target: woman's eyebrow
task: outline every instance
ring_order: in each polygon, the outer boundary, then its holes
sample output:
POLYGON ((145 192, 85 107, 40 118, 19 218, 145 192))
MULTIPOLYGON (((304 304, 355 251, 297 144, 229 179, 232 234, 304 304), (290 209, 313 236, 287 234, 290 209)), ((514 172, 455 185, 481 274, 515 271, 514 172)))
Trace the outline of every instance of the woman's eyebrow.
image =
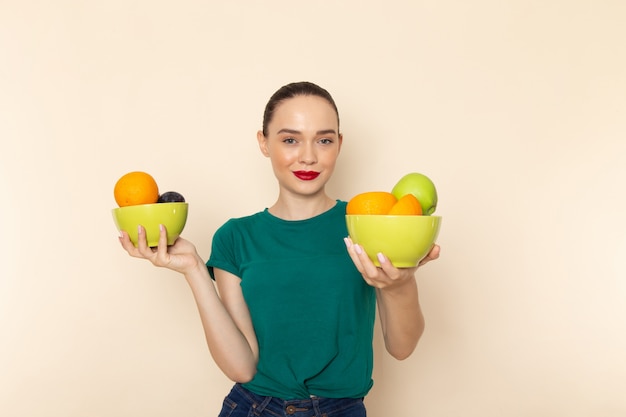
POLYGON ((333 129, 324 129, 326 130, 321 130, 316 133, 319 135, 336 134, 336 131, 333 129))
POLYGON ((297 130, 285 128, 281 129, 276 133, 279 134, 285 133, 292 134, 300 134, 301 132, 297 130))
MULTIPOLYGON (((285 133, 290 134, 300 134, 303 132, 293 129, 285 128, 281 128, 277 133, 277 134, 281 134, 285 133)), ((318 135, 336 134, 336 130, 332 129, 323 129, 325 130, 320 130, 315 133, 318 135)))

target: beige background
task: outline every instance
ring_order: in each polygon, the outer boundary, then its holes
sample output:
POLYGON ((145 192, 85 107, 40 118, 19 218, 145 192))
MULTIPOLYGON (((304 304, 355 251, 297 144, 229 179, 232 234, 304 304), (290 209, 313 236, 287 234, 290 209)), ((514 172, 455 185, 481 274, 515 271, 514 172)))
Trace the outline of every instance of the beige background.
POLYGON ((206 258, 214 230, 230 217, 251 213, 272 204, 277 190, 269 164, 257 150, 255 140, 265 102, 274 90, 289 81, 312 80, 331 90, 340 108, 345 145, 330 192, 342 200, 362 191, 389 189, 406 172, 421 171, 438 184, 443 227, 440 237, 442 259, 420 271, 418 280, 428 327, 414 356, 400 363, 385 354, 377 334, 375 386, 367 400, 371 416, 606 416, 626 416, 626 157, 626 3, 620 0, 486 1, 176 1, 0 1, 0 213, 2 236, 0 271, 0 414, 9 417, 215 416, 230 385, 209 357, 190 291, 181 277, 128 257, 119 246, 111 217, 113 185, 119 176, 134 169, 152 172, 163 190, 178 190, 191 202, 186 234, 206 258))

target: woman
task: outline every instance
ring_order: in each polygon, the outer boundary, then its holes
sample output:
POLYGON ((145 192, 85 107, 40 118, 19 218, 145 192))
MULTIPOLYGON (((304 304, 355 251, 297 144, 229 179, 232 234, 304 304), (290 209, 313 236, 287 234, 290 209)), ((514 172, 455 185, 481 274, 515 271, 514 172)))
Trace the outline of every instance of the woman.
MULTIPOLYGON (((131 256, 148 259, 155 265, 181 272, 189 283, 197 303, 210 352, 220 369, 236 384, 225 399, 220 416, 277 415, 326 416, 365 416, 363 399, 372 386, 372 342, 376 303, 378 307, 386 349, 395 358, 404 359, 412 353, 424 329, 424 322, 419 303, 414 268, 397 269, 380 253, 381 267, 376 267, 360 247, 346 237, 345 212, 346 202, 329 198, 324 187, 332 175, 342 144, 337 107, 328 91, 312 83, 300 82, 284 86, 271 97, 264 112, 263 129, 256 134, 260 150, 270 161, 279 186, 279 197, 271 207, 250 216, 230 220, 215 233, 210 259, 205 264, 191 243, 181 238, 168 248, 166 242, 167 231, 162 227, 158 249, 147 248, 144 230, 140 228, 138 248, 134 247, 124 231, 119 240, 131 256)), ((440 249, 436 245, 421 264, 437 258, 440 249)))

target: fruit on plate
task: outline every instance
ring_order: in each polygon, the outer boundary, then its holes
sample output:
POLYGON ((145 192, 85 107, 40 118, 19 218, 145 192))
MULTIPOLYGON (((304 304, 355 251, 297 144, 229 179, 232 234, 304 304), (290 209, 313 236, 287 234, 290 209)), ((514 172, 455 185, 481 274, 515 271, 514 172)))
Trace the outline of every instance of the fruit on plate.
POLYGON ((375 191, 373 192, 364 192, 353 197, 348 203, 346 209, 346 214, 351 215, 422 215, 422 210, 420 204, 416 197, 411 194, 407 194, 398 200, 389 192, 375 191))
POLYGON ((380 215, 387 214, 397 202, 397 200, 391 193, 382 191, 373 191, 371 192, 364 192, 353 197, 348 203, 346 209, 346 214, 359 214, 380 215))
POLYGON ((185 203, 185 198, 178 192, 174 191, 170 191, 160 194, 156 181, 150 174, 140 171, 134 171, 125 174, 119 178, 114 187, 114 197, 119 207, 123 207, 147 204, 162 203, 185 203))
POLYGON ((160 203, 183 202, 185 202, 185 198, 179 193, 175 191, 169 191, 160 195, 157 202, 160 203))
POLYGON ((188 205, 180 192, 170 191, 159 194, 157 183, 151 175, 140 171, 132 171, 119 178, 114 188, 114 196, 119 207, 112 209, 113 220, 119 231, 125 231, 133 245, 138 246, 138 226, 141 225, 145 230, 147 246, 153 247, 158 245, 161 231, 161 224, 167 228, 167 244, 172 245, 181 233, 186 223, 188 212, 188 205))
POLYGON ((420 204, 416 197, 412 194, 407 194, 398 199, 397 203, 393 206, 387 214, 390 215, 422 215, 422 209, 420 204))
POLYGON ((430 215, 434 213, 436 209, 438 200, 437 191, 435 186, 431 179, 423 174, 415 172, 404 175, 396 184, 391 192, 398 200, 408 194, 411 194, 416 197, 420 204, 424 216, 425 215, 430 215))
POLYGON ((383 253, 396 268, 414 268, 432 249, 438 236, 442 216, 432 215, 437 205, 437 192, 431 180, 423 174, 411 173, 401 178, 391 192, 367 192, 358 194, 348 201, 346 209, 346 223, 349 235, 353 242, 361 247, 375 265, 380 267, 379 254, 383 253))
POLYGON ((114 198, 119 207, 123 207, 135 205, 157 203, 159 196, 158 185, 152 176, 147 173, 139 171, 133 171, 122 176, 116 183, 114 187, 114 198))

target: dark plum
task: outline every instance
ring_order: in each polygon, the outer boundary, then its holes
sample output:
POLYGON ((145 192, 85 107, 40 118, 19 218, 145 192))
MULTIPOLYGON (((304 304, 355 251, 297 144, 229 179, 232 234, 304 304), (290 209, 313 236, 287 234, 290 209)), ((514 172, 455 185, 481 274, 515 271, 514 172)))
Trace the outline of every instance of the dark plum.
POLYGON ((183 196, 179 193, 174 191, 169 191, 160 195, 157 202, 160 203, 184 202, 185 202, 185 200, 183 196))

